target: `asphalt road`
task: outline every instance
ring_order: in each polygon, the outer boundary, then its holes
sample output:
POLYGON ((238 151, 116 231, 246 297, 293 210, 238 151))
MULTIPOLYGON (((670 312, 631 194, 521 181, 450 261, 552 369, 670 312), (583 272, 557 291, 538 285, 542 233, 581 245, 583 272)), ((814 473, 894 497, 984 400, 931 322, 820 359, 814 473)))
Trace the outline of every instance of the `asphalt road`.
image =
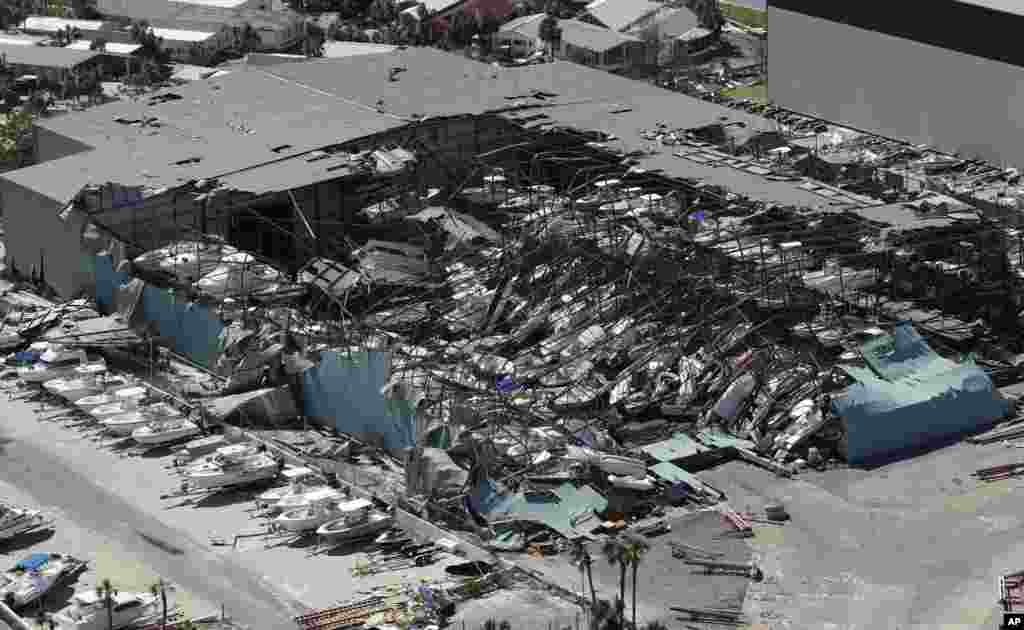
POLYGON ((1018 449, 961 444, 872 470, 835 470, 822 473, 807 473, 794 480, 781 480, 764 471, 737 462, 700 474, 728 494, 734 507, 758 509, 768 502, 782 501, 793 518, 785 527, 764 532, 755 542, 767 580, 749 591, 746 604, 751 616, 773 621, 771 628, 900 629, 987 630, 999 627, 997 577, 1024 569, 1024 546, 1019 535, 1024 522, 1024 482, 1012 480, 984 484, 971 479, 971 473, 980 468, 1021 460, 1018 449))
POLYGON ((119 542, 122 547, 155 572, 205 601, 223 604, 229 616, 254 630, 275 630, 295 627, 290 616, 302 611, 297 604, 286 601, 250 572, 234 563, 203 548, 183 532, 171 528, 73 470, 58 458, 28 442, 0 436, 0 478, 30 495, 41 504, 59 506, 63 515, 82 527, 99 532, 119 542))

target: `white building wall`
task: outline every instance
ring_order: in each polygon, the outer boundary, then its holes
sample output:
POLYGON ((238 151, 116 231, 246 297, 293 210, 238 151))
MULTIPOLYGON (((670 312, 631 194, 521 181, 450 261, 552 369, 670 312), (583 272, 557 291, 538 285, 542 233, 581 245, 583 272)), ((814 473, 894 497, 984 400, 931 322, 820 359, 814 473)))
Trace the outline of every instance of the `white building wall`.
POLYGON ((1001 63, 769 7, 768 87, 770 99, 780 106, 888 136, 1002 164, 1024 166, 1024 68, 1001 63))

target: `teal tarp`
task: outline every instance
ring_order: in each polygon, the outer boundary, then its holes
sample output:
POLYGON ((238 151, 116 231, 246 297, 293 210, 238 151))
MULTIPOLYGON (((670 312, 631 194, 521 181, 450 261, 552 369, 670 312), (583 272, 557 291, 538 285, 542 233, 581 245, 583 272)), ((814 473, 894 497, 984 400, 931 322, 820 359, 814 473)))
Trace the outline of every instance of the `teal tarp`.
MULTIPOLYGON (((569 482, 557 488, 550 494, 527 495, 520 493, 502 497, 492 495, 483 500, 478 499, 476 503, 489 520, 518 519, 540 522, 569 538, 577 538, 582 534, 573 526, 576 520, 594 510, 601 512, 607 508, 608 501, 589 486, 583 486, 578 489, 569 482)), ((585 529, 592 529, 594 525, 592 518, 585 529)))
POLYGON ((908 321, 895 326, 892 333, 866 343, 861 350, 870 368, 843 367, 857 382, 832 399, 832 409, 844 422, 847 435, 847 458, 852 463, 863 463, 898 452, 927 446, 940 440, 989 426, 1006 415, 1009 405, 994 387, 986 373, 972 362, 956 363, 937 355, 908 321))

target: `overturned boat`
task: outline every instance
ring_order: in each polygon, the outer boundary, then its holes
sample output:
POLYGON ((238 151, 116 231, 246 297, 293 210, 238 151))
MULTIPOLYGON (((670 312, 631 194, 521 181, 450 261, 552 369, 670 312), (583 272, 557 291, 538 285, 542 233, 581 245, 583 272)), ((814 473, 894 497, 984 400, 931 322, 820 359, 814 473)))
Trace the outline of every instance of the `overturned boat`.
POLYGON ((366 499, 357 499, 338 504, 337 509, 342 516, 321 525, 317 530, 317 535, 328 542, 339 543, 363 538, 374 535, 391 528, 394 522, 394 518, 392 514, 376 509, 374 503, 366 499))
POLYGON ((86 568, 86 563, 70 556, 54 553, 34 553, 19 562, 0 576, 0 599, 6 601, 15 608, 20 608, 38 600, 60 583, 86 568))

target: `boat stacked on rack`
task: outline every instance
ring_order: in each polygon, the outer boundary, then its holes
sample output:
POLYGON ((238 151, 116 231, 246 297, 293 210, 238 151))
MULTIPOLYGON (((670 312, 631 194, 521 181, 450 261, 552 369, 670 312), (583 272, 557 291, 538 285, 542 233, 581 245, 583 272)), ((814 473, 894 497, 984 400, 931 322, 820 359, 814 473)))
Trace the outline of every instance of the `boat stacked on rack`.
POLYGON ((251 484, 262 481, 268 481, 277 476, 279 468, 277 461, 264 452, 253 449, 248 443, 219 448, 209 459, 188 467, 182 476, 194 488, 209 489, 230 486, 251 484))
POLYGON ((46 348, 37 361, 29 366, 17 369, 18 378, 27 383, 41 384, 47 381, 74 373, 75 368, 88 364, 88 358, 84 349, 68 349, 62 345, 45 342, 41 342, 46 348))
POLYGON ((101 391, 95 394, 79 398, 73 401, 74 405, 80 409, 87 412, 94 408, 119 402, 116 393, 123 390, 136 388, 137 386, 135 378, 129 375, 119 375, 111 376, 103 375, 99 378, 100 382, 101 391))
POLYGON ((325 523, 318 528, 316 533, 320 537, 330 542, 337 543, 368 537, 391 528, 394 522, 394 518, 392 514, 377 509, 372 501, 365 499, 357 499, 340 503, 336 506, 341 516, 325 523))
POLYGON ((49 380, 43 383, 43 388, 50 393, 61 397, 70 402, 102 392, 103 387, 100 377, 107 369, 105 363, 97 362, 76 367, 72 373, 66 376, 49 380))
POLYGON ((0 503, 0 540, 8 539, 38 528, 47 524, 48 518, 41 511, 7 504, 0 503))
POLYGON ((306 507, 287 509, 273 520, 273 525, 277 528, 285 531, 298 533, 315 530, 324 524, 338 518, 342 515, 338 507, 341 499, 339 491, 329 488, 325 488, 305 497, 306 507))
POLYGON ((133 410, 122 414, 107 417, 99 423, 112 434, 126 436, 131 434, 134 430, 145 426, 154 421, 181 417, 183 413, 175 407, 165 402, 160 402, 133 410))
POLYGON ((0 598, 16 608, 21 608, 39 599, 63 581, 85 569, 86 563, 70 556, 54 553, 33 553, 0 575, 0 598))
POLYGON ((76 592, 70 604, 50 617, 60 630, 116 630, 130 626, 134 626, 150 619, 155 619, 159 613, 158 596, 148 593, 116 592, 110 595, 112 601, 109 614, 106 599, 93 590, 76 592))
MULTIPOLYGON (((297 467, 293 468, 287 468, 280 473, 286 482, 286 485, 270 489, 257 497, 256 502, 258 508, 267 511, 274 511, 284 509, 280 504, 284 500, 286 505, 293 502, 297 499, 311 495, 328 487, 322 476, 314 470, 307 467, 297 467)), ((301 507, 301 505, 296 505, 292 507, 301 507)))
POLYGON ((131 432, 131 437, 138 443, 144 445, 160 445, 178 441, 198 435, 202 432, 197 425, 184 417, 162 419, 154 421, 145 426, 136 429, 131 432))

